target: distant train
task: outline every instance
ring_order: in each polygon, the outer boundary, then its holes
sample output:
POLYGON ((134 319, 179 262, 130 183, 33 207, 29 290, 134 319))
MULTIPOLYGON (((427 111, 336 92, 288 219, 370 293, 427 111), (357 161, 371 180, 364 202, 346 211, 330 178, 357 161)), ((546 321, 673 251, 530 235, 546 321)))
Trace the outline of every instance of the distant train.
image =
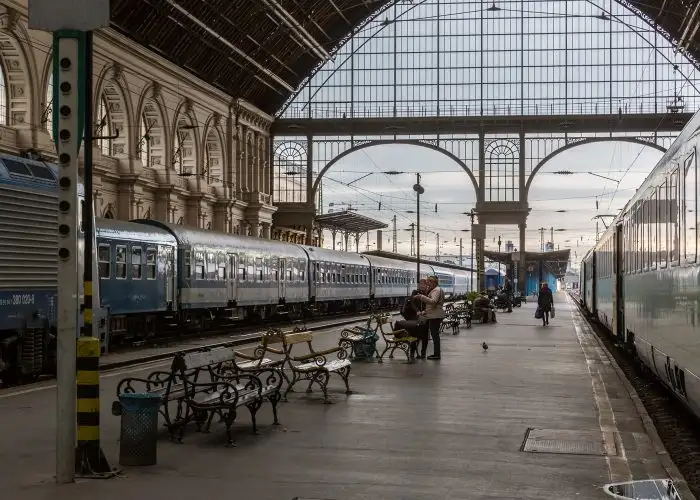
POLYGON ((629 202, 602 236, 594 249, 584 257, 581 269, 581 297, 584 307, 635 353, 641 362, 665 384, 673 394, 688 406, 696 415, 700 416, 700 265, 698 251, 700 240, 698 235, 700 186, 698 175, 698 156, 700 152, 700 115, 696 113, 629 202))
MULTIPOLYGON (((252 317, 260 319, 282 315, 312 315, 399 305, 416 285, 415 263, 196 229, 150 220, 123 221, 95 218, 93 295, 100 307, 94 309, 94 320, 104 348, 121 342, 203 330, 208 327, 252 317)), ((49 371, 55 363, 57 240, 57 167, 51 164, 0 154, 0 379, 25 379, 49 371)), ((464 295, 470 288, 470 270, 424 265, 421 269, 425 275, 436 274, 447 295, 464 295)))

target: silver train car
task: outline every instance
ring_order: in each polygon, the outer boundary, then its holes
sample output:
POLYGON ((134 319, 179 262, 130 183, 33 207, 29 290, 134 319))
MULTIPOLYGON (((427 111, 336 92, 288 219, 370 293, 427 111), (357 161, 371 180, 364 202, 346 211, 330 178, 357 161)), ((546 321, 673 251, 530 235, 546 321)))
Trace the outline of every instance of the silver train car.
POLYGON ((687 125, 622 211, 590 252, 583 259, 581 273, 582 286, 581 297, 584 307, 620 340, 633 350, 640 361, 663 382, 674 395, 700 417, 700 267, 698 251, 700 240, 698 233, 700 192, 698 156, 700 152, 700 114, 696 114, 687 125))

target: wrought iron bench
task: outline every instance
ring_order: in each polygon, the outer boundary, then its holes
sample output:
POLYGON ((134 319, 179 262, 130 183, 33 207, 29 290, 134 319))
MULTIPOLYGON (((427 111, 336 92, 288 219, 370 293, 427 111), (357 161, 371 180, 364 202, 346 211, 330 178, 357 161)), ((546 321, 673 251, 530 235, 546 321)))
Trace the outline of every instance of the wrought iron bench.
POLYGON ((417 342, 418 338, 410 335, 408 331, 404 329, 394 330, 388 333, 384 331, 384 325, 388 324, 391 325, 391 316, 385 315, 375 315, 370 319, 376 323, 376 328, 380 333, 385 343, 385 347, 378 360, 379 363, 383 363, 383 356, 390 350, 389 358, 393 360, 393 354, 396 349, 403 351, 409 364, 413 361, 410 356, 411 344, 417 342))
POLYGON ((214 415, 218 414, 225 423, 229 446, 233 445, 230 429, 236 415, 236 409, 245 405, 251 413, 253 432, 257 433, 256 413, 266 399, 271 403, 274 420, 274 425, 278 425, 277 405, 281 397, 282 375, 281 370, 273 368, 258 369, 255 373, 232 372, 225 367, 235 360, 235 351, 228 346, 214 349, 175 355, 169 372, 154 372, 144 379, 132 377, 121 380, 118 386, 117 394, 140 392, 161 394, 161 406, 160 413, 164 416, 166 425, 173 440, 182 442, 186 425, 191 421, 195 422, 199 431, 208 432, 214 415), (170 408, 174 401, 177 409, 173 419, 170 408))
POLYGON ((284 365, 292 372, 292 377, 282 398, 283 401, 287 401, 287 394, 293 391, 294 384, 302 380, 308 380, 309 382, 306 392, 311 393, 314 382, 322 389, 324 397, 324 403, 330 403, 327 388, 331 373, 339 374, 345 384, 347 394, 352 394, 349 385, 349 378, 351 367, 351 362, 348 358, 347 350, 343 346, 339 346, 319 351, 315 351, 312 345, 313 337, 312 332, 281 333, 278 332, 264 337, 262 342, 266 346, 267 350, 271 350, 271 344, 282 343, 284 355, 284 365), (308 353, 298 356, 292 355, 293 347, 300 344, 307 344, 308 353), (336 359, 327 359, 331 355, 335 355, 336 359))

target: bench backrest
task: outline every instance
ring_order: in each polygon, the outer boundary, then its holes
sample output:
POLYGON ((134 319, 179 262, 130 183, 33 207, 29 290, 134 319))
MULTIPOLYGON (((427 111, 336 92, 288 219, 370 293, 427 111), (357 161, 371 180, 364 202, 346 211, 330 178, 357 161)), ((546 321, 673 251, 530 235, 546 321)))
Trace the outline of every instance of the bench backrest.
POLYGON ((296 333, 285 334, 283 338, 284 340, 284 344, 289 346, 297 344, 307 342, 305 343, 310 343, 313 339, 313 334, 308 331, 304 332, 300 332, 296 333))
POLYGON ((185 365, 185 369, 194 369, 203 368, 209 366, 213 366, 234 359, 235 354, 233 347, 221 347, 204 351, 196 351, 185 354, 182 358, 185 365))

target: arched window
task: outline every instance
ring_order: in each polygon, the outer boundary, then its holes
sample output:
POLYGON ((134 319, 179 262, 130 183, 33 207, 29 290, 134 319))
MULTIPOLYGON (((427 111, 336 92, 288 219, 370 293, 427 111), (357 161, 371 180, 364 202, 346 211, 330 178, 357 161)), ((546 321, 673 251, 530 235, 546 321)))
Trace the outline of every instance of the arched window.
POLYGON ((0 125, 7 125, 8 121, 8 108, 7 104, 8 98, 7 94, 6 75, 4 66, 4 62, 0 60, 0 125))
POLYGON ((50 72, 48 76, 47 83, 44 106, 43 107, 42 123, 45 127, 51 137, 53 138, 53 72, 50 72))
POLYGON ((148 168, 152 167, 151 137, 150 132, 154 124, 149 124, 149 119, 144 112, 141 118, 140 123, 140 133, 139 152, 139 156, 142 162, 143 166, 148 168))
POLYGON ((223 184, 222 151, 221 142, 219 136, 215 130, 211 130, 207 135, 205 146, 206 150, 204 173, 209 183, 216 184, 223 184))
MULTIPOLYGON (((96 125, 94 135, 100 137, 108 137, 112 135, 112 130, 110 114, 110 106, 103 94, 100 98, 95 120, 96 125)), ((97 139, 98 146, 103 155, 110 156, 112 155, 112 139, 106 138, 97 139)))
POLYGON ((106 219, 114 219, 114 216, 112 211, 111 208, 108 208, 104 213, 103 218, 106 219))

